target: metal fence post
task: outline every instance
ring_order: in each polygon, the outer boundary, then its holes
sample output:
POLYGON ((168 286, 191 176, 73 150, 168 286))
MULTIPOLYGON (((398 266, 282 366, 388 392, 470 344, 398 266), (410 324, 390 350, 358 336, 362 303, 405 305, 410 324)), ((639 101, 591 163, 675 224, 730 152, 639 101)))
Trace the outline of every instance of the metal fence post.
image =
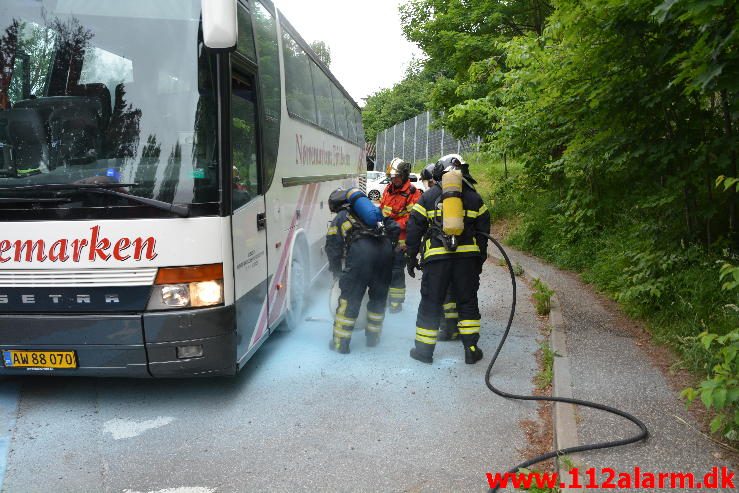
POLYGON ((428 163, 429 155, 429 150, 430 128, 430 123, 431 125, 430 116, 430 111, 427 111, 426 116, 426 144, 425 155, 426 153, 425 159, 428 163))
POLYGON ((393 158, 396 154, 396 133, 397 125, 394 125, 393 128, 393 146, 392 150, 393 158))
POLYGON ((387 147, 388 132, 388 129, 385 129, 384 134, 385 134, 384 139, 383 157, 382 164, 383 171, 386 165, 387 147))
POLYGON ((417 114, 414 118, 414 135, 413 156, 413 163, 415 164, 416 160, 417 142, 417 130, 418 118, 417 114))
POLYGON ((445 155, 444 150, 445 130, 445 129, 446 128, 442 127, 441 132, 441 146, 440 150, 441 152, 441 156, 443 156, 445 155))
POLYGON ((405 155, 406 135, 406 129, 405 120, 403 123, 402 145, 401 158, 405 160, 405 155))

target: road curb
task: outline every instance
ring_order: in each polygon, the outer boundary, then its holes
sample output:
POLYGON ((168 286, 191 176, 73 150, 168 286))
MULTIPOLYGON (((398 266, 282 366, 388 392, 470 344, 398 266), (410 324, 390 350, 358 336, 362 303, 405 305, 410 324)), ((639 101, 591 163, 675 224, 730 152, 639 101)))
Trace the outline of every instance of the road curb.
MULTIPOLYGON (((550 346, 555 355, 553 366, 552 397, 573 398, 573 389, 566 339, 566 326, 559 299, 555 292, 550 299, 550 312, 548 318, 550 329, 550 346)), ((576 418, 575 405, 557 402, 553 405, 553 445, 556 450, 580 445, 576 418)), ((555 462, 558 475, 561 479, 569 477, 569 469, 560 459, 555 462)), ((532 270, 525 268, 522 276, 530 282, 542 278, 539 274, 532 270)), ((580 458, 576 455, 568 457, 574 467, 582 470, 580 458)), ((503 257, 492 255, 498 259, 504 261, 503 257)), ((579 489, 568 488, 574 491, 579 491, 579 489)))

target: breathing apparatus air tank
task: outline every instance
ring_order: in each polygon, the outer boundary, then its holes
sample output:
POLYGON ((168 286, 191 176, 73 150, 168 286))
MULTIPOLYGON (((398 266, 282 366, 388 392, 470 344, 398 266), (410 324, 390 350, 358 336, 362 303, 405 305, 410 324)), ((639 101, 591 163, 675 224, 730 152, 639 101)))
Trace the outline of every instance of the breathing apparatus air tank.
POLYGON ((376 228, 382 225, 383 221, 383 217, 379 208, 373 204, 363 191, 357 188, 353 188, 346 192, 346 197, 353 213, 367 226, 371 228, 376 228))
POLYGON ((446 235, 455 236, 461 235, 464 230, 464 208, 462 199, 463 177, 461 170, 453 169, 443 174, 442 179, 442 227, 443 231, 446 235))

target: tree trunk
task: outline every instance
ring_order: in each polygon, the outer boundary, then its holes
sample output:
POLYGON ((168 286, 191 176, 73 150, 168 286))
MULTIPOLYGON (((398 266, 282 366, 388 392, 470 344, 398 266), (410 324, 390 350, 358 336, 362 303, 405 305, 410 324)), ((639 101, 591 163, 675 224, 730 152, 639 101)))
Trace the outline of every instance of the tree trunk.
POLYGON ((693 238, 692 217, 690 203, 691 203, 689 191, 687 186, 683 186, 684 202, 684 209, 685 219, 687 230, 687 239, 689 243, 693 238))
MULTIPOLYGON (((724 129, 729 145, 731 176, 737 178, 737 154, 733 137, 733 132, 728 90, 721 90, 721 99, 724 121, 724 129)), ((733 249, 736 245, 736 189, 736 185, 729 190, 729 239, 733 249)))
MULTIPOLYGON (((711 222, 713 214, 707 214, 705 219, 706 235, 706 245, 710 247, 714 241, 712 239, 711 222)), ((712 188, 713 186, 711 178, 706 173, 705 178, 705 183, 706 185, 709 209, 713 206, 713 199, 712 188)))

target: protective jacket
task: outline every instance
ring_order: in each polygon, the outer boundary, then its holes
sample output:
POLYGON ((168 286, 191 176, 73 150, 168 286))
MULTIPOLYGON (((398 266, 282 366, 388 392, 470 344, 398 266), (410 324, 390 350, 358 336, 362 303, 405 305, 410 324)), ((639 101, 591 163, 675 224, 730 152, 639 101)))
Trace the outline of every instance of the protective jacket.
POLYGON ((447 258, 478 257, 484 259, 487 255, 487 238, 479 233, 488 233, 490 229, 490 214, 482 198, 472 187, 465 183, 462 192, 462 201, 464 209, 464 232, 457 237, 458 245, 455 250, 450 250, 445 247, 441 223, 442 217, 442 189, 440 185, 436 185, 424 193, 418 202, 413 206, 407 226, 407 255, 413 259, 423 248, 423 255, 422 262, 426 263, 447 258))
POLYGON ((412 185, 408 179, 400 188, 393 187, 392 183, 388 185, 384 192, 380 203, 380 207, 384 216, 392 219, 397 222, 400 229, 400 241, 405 243, 406 237, 406 226, 411 210, 416 202, 420 199, 422 192, 412 185))
POLYGON ((342 260, 350 255, 352 246, 361 239, 366 238, 378 244, 385 242, 389 243, 393 246, 397 243, 400 232, 399 227, 396 222, 388 218, 384 219, 384 231, 381 232, 375 229, 370 229, 347 209, 343 209, 337 213, 328 230, 325 248, 329 263, 329 268, 332 273, 338 274, 342 272, 342 260))

